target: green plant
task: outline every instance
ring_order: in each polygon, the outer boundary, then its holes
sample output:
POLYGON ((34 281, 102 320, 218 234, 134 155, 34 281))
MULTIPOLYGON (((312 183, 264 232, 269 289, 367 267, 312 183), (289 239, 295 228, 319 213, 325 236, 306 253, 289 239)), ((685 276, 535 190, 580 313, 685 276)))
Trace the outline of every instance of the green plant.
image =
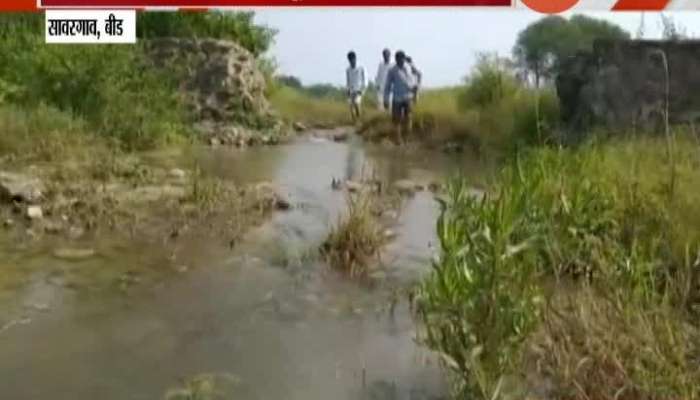
POLYGON ((385 239, 380 225, 373 214, 373 204, 376 200, 374 195, 363 190, 358 193, 349 195, 347 201, 347 213, 343 215, 331 230, 320 249, 321 253, 327 260, 331 266, 354 277, 364 277, 368 271, 371 261, 377 257, 385 239))
POLYGON ((464 181, 456 180, 449 185, 447 200, 441 202, 442 211, 437 223, 437 231, 441 247, 440 260, 434 264, 433 272, 419 290, 419 312, 423 320, 426 344, 440 352, 447 365, 459 378, 458 392, 477 394, 484 398, 497 398, 503 378, 514 372, 522 344, 534 327, 540 311, 541 291, 534 279, 538 268, 532 246, 539 238, 528 234, 522 214, 529 208, 526 185, 507 186, 494 197, 475 198, 464 181))

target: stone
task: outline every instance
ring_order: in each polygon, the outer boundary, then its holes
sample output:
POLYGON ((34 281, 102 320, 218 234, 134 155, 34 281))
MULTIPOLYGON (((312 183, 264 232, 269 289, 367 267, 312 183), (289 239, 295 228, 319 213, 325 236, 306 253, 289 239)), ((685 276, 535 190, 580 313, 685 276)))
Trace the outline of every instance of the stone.
POLYGON ((53 253, 54 257, 64 260, 73 261, 78 261, 87 259, 95 256, 97 252, 93 249, 89 248, 58 248, 53 253))
POLYGON ((59 223, 52 221, 46 221, 43 228, 44 228, 44 232, 50 234, 57 234, 63 231, 63 226, 59 223))
POLYGON ((255 188, 261 201, 267 205, 279 210, 289 210, 292 206, 292 202, 288 194, 283 192, 282 188, 269 182, 263 182, 256 185, 255 188))
POLYGON ((431 192, 436 193, 442 190, 442 184, 438 182, 431 182, 428 184, 428 188, 431 192))
POLYGON ((211 137, 209 140, 209 145, 213 147, 217 147, 217 146, 221 145, 221 142, 219 138, 215 137, 211 137))
POLYGON ((168 172, 168 176, 171 178, 178 179, 184 179, 187 175, 185 171, 179 168, 173 168, 168 172))
POLYGON ((295 122, 293 125, 293 129, 297 132, 302 132, 307 130, 308 129, 303 123, 299 122, 295 122))
POLYGON ((25 214, 28 219, 33 220, 39 220, 43 218, 43 212, 41 207, 36 205, 31 205, 26 208, 25 214))
POLYGON ((68 230, 67 234, 70 239, 75 240, 79 239, 84 236, 85 232, 85 229, 75 226, 71 226, 68 230))
POLYGON ((342 142, 347 141, 349 137, 349 133, 347 132, 340 132, 333 134, 333 140, 336 142, 342 142))
POLYGON ((35 203, 42 199, 44 189, 43 183, 37 178, 25 175, 14 173, 0 171, 0 200, 7 202, 14 202, 35 203))
POLYGON ((418 191, 420 186, 410 180, 404 179, 394 182, 393 186, 400 194, 411 195, 418 191))
POLYGON ((396 231, 386 228, 382 233, 383 238, 386 240, 391 240, 395 239, 398 235, 396 231))
POLYGON ((352 193, 360 191, 364 188, 363 187, 362 183, 357 182, 349 180, 345 182, 345 186, 348 191, 352 193))
POLYGON ((3 221, 3 227, 8 228, 9 228, 13 227, 15 223, 13 219, 9 218, 8 218, 3 221))

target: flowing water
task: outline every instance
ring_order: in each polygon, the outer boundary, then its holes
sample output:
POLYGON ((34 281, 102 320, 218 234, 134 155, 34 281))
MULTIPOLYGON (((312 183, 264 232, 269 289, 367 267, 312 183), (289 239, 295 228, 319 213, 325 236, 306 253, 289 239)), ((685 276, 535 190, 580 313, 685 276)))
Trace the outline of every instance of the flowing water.
MULTIPOLYGON (((446 394, 446 384, 433 355, 414 342, 415 326, 405 303, 390 312, 388 306, 393 288, 414 282, 429 269, 437 206, 430 192, 421 192, 406 200, 394 229, 399 234, 382 255, 381 284, 369 288, 336 275, 314 257, 310 257, 345 207, 343 192, 331 190, 331 178, 356 178, 369 171, 387 181, 409 178, 419 182, 440 179, 456 171, 478 175, 478 164, 460 157, 434 152, 365 145, 354 139, 342 144, 310 136, 288 145, 240 150, 203 148, 199 157, 204 172, 240 183, 270 181, 283 186, 290 194, 296 207, 289 211, 275 213, 269 221, 249 232, 233 251, 204 239, 183 244, 190 267, 186 272, 174 272, 157 285, 125 295, 111 292, 82 293, 54 284, 54 277, 41 274, 43 264, 60 262, 40 253, 29 258, 24 255, 23 263, 37 272, 18 301, 22 311, 13 318, 0 319, 0 398, 9 400, 160 399, 168 388, 178 385, 180 379, 206 372, 236 375, 242 383, 232 399, 405 399, 415 400, 440 398, 446 394)), ((164 257, 152 243, 126 249, 115 245, 99 257, 86 262, 96 271, 116 264, 160 263, 164 257)))

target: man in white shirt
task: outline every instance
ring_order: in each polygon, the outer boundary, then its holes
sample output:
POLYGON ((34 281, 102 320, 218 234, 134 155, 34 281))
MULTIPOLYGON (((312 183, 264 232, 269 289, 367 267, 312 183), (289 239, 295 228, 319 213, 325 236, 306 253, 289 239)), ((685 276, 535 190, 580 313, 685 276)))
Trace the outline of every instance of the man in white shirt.
POLYGON ((391 52, 387 47, 382 53, 383 60, 379 64, 375 80, 375 84, 377 89, 377 103, 380 110, 384 110, 383 104, 383 100, 384 92, 387 76, 389 70, 392 66, 391 59, 391 52))
POLYGON ((410 70, 414 80, 414 94, 413 99, 414 103, 417 102, 418 96, 418 92, 420 88, 422 81, 422 73, 415 65, 411 57, 406 56, 406 63, 410 70))
POLYGON ((366 87, 367 83, 364 67, 358 65, 356 55, 354 51, 350 51, 347 56, 349 62, 349 66, 346 70, 347 93, 349 98, 351 115, 353 122, 357 121, 361 116, 361 111, 360 107, 362 95, 366 87))

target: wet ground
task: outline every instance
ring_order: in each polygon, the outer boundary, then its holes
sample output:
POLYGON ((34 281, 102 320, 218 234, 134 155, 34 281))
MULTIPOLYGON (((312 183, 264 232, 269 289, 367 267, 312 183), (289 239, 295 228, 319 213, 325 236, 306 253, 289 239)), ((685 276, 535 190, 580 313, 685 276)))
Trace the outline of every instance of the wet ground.
MULTIPOLYGON (((296 206, 290 211, 275 213, 268 222, 248 233, 232 250, 204 238, 181 244, 182 266, 157 285, 128 292, 83 292, 55 284, 61 277, 42 274, 45 263, 65 263, 65 268, 72 268, 72 262, 56 260, 40 251, 30 257, 0 240, 3 252, 35 273, 20 295, 6 301, 0 316, 0 399, 68 399, 158 399, 181 379, 204 373, 235 374, 242 382, 235 399, 405 399, 415 400, 439 398, 447 393, 443 376, 430 353, 414 342, 415 327, 405 302, 389 313, 389 300, 394 289, 413 283, 430 268, 437 204, 428 190, 405 200, 395 228, 399 236, 385 249, 377 276, 380 283, 370 288, 334 274, 314 256, 319 244, 344 208, 344 192, 331 190, 332 178, 351 179, 373 175, 389 182, 407 178, 423 184, 459 172, 478 176, 478 165, 460 156, 425 151, 362 144, 355 138, 341 144, 311 135, 288 145, 247 149, 202 149, 198 157, 204 172, 240 183, 270 181, 283 186, 296 206)), ((107 243, 100 257, 82 261, 82 268, 96 270, 121 263, 150 263, 156 266, 165 257, 153 243, 127 248, 107 243)))

